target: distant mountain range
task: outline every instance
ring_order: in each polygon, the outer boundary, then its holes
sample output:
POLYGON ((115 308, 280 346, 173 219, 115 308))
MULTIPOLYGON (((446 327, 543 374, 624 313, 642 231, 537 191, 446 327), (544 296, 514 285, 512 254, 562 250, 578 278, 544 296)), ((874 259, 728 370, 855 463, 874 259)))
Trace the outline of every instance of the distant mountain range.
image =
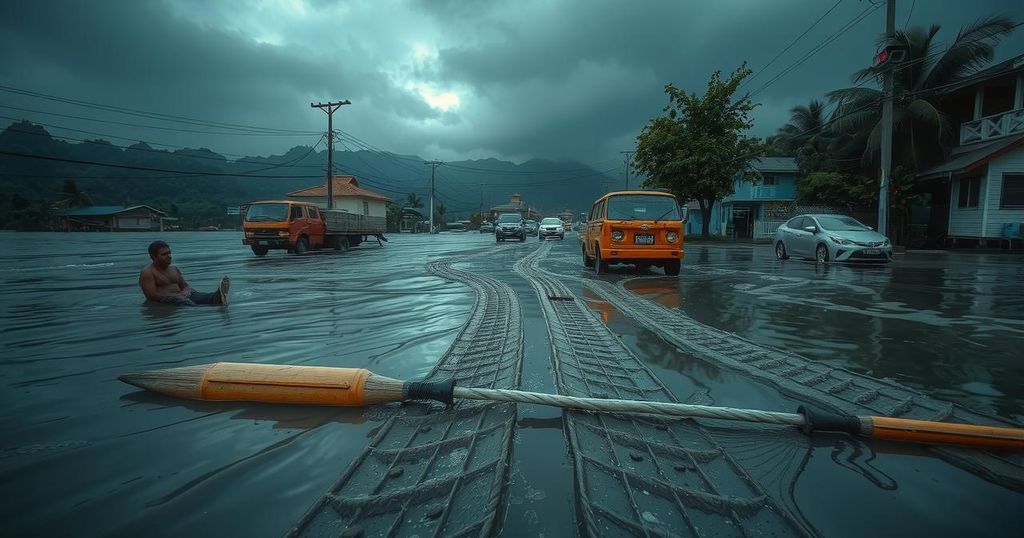
MULTIPOLYGON (((233 160, 207 149, 160 150, 141 141, 124 149, 101 139, 72 143, 53 138, 44 127, 25 121, 11 124, 0 133, 0 212, 9 211, 15 194, 36 204, 40 200, 56 200, 65 181, 73 180, 80 191, 86 193, 94 205, 145 204, 170 212, 173 208, 182 216, 208 220, 225 215, 225 208, 260 199, 282 198, 291 191, 322 184, 326 169, 327 151, 298 145, 282 155, 245 157, 233 160)), ((577 212, 589 210, 592 201, 610 189, 621 188, 622 178, 600 172, 578 162, 556 162, 537 159, 518 164, 495 159, 446 162, 435 170, 435 201, 445 204, 449 219, 466 218, 473 212, 508 202, 514 192, 522 195, 524 202, 547 215, 571 209, 577 212)), ((334 150, 334 173, 356 175, 362 187, 384 194, 400 205, 411 192, 428 204, 430 187, 430 169, 421 157, 369 150, 342 151, 334 150)), ((621 169, 609 172, 621 177, 621 169)))

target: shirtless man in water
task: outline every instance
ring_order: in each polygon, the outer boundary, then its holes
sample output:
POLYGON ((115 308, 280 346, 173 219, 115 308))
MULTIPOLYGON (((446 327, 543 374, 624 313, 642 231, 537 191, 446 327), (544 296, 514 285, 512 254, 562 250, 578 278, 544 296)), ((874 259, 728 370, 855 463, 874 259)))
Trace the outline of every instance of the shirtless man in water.
POLYGON ((230 281, 226 276, 222 278, 218 290, 212 293, 205 293, 197 292, 190 287, 177 267, 171 265, 172 258, 170 246, 163 241, 158 240, 150 244, 148 250, 152 263, 142 270, 139 279, 139 284, 145 296, 149 301, 192 306, 201 304, 218 305, 227 305, 227 297, 230 281))

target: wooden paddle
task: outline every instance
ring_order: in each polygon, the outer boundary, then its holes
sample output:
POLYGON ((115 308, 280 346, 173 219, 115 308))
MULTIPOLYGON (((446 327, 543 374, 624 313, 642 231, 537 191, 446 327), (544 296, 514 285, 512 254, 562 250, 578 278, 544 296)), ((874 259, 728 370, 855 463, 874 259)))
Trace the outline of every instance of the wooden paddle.
POLYGON ((673 403, 575 397, 511 390, 456 387, 453 380, 438 382, 409 382, 378 375, 364 369, 218 362, 210 364, 120 375, 120 380, 144 389, 187 399, 343 406, 366 406, 411 400, 433 400, 449 404, 458 399, 528 403, 597 412, 632 413, 756 422, 797 426, 808 435, 814 431, 842 432, 872 438, 909 442, 950 444, 1003 449, 1024 449, 1024 429, 940 422, 873 416, 839 415, 814 411, 801 406, 796 413, 788 413, 673 403))

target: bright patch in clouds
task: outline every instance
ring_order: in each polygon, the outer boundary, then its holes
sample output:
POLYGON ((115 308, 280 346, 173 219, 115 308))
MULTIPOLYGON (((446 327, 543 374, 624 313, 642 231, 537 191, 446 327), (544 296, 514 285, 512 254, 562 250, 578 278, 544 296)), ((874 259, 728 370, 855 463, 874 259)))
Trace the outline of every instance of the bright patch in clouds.
POLYGON ((439 91, 424 83, 409 82, 403 85, 407 91, 416 92, 430 107, 443 111, 447 111, 459 107, 461 103, 460 97, 453 91, 439 91))

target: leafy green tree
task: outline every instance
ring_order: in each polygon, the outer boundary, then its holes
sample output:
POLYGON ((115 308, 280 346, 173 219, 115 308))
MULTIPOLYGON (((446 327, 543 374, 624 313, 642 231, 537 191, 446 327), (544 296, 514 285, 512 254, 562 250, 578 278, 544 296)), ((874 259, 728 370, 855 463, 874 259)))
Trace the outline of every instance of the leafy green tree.
POLYGON ((435 205, 434 212, 434 216, 435 226, 440 228, 444 227, 446 222, 445 218, 447 210, 446 206, 443 202, 439 202, 435 205))
POLYGON ((752 72, 744 64, 723 81, 720 72, 716 71, 709 80, 705 94, 687 93, 670 84, 664 86, 670 102, 663 110, 666 115, 650 119, 637 139, 637 148, 634 160, 637 169, 648 176, 644 182, 644 186, 666 188, 682 202, 696 199, 702 211, 704 237, 708 237, 712 208, 717 201, 733 192, 734 179, 741 175, 753 180, 747 173, 750 160, 763 155, 766 148, 759 140, 743 136, 743 132, 753 127, 749 115, 754 105, 747 96, 733 102, 733 96, 742 80, 752 72))
POLYGON ((869 179, 859 176, 847 176, 836 172, 815 171, 802 178, 797 184, 797 198, 801 203, 812 204, 821 204, 836 207, 842 207, 848 210, 865 205, 872 197, 872 183, 869 179))

